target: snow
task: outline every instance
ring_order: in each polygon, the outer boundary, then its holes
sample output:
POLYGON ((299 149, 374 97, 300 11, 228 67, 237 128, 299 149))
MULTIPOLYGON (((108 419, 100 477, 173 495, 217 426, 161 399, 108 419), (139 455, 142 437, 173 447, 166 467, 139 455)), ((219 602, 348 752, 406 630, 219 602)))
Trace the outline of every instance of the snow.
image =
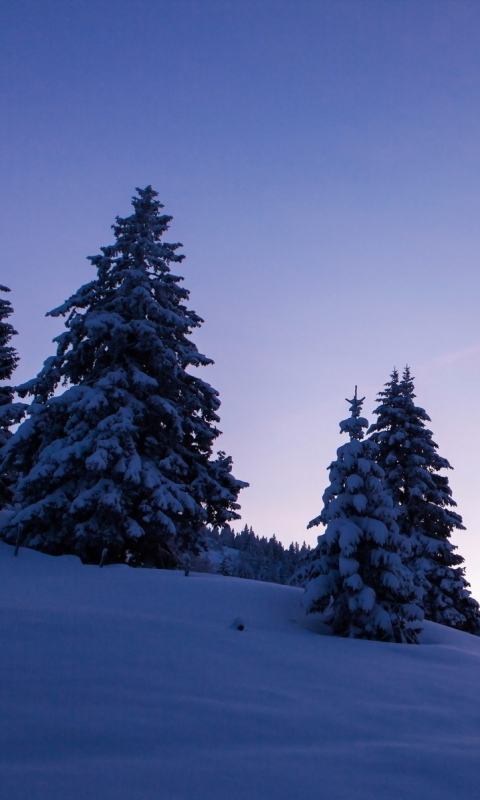
POLYGON ((300 589, 215 575, 129 568, 82 566, 74 556, 55 558, 24 549, 14 559, 12 547, 0 543, 1 652, 0 796, 13 800, 267 800, 439 800, 480 798, 480 706, 477 699, 480 664, 480 638, 428 622, 418 647, 323 636, 320 623, 302 616, 300 589), (246 627, 240 632, 234 623, 240 618, 246 627))

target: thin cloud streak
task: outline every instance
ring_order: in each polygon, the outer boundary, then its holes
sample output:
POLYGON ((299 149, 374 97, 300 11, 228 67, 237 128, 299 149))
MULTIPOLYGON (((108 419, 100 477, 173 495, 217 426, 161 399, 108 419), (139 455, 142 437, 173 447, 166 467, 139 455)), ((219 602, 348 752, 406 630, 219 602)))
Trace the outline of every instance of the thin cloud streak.
POLYGON ((429 360, 420 365, 420 369, 423 371, 428 370, 433 370, 453 365, 458 363, 467 361, 472 357, 480 355, 480 343, 474 346, 457 350, 449 353, 445 353, 439 356, 429 360))

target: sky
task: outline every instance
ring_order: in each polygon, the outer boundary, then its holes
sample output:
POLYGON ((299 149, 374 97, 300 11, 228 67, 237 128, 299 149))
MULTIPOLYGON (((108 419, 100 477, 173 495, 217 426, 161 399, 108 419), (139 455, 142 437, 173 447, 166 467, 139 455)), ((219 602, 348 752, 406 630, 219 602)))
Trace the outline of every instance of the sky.
POLYGON ((0 282, 10 286, 21 362, 14 377, 17 384, 34 376, 54 349, 51 339, 61 331, 62 321, 44 316, 95 274, 86 258, 113 240, 110 227, 116 215, 128 216, 135 187, 152 184, 173 220, 168 239, 184 243, 181 269, 192 306, 206 321, 193 339, 216 364, 201 373, 220 392, 222 437, 217 445, 233 456, 235 476, 251 484, 241 495, 242 519, 259 534, 314 544, 317 531, 306 531, 306 523, 319 513, 329 465, 343 441, 338 426, 357 383, 370 421, 377 394, 393 369, 409 364, 416 378, 417 402, 427 410, 440 454, 451 462, 450 485, 468 531, 454 534, 473 588, 480 600, 479 315, 480 273, 480 3, 467 0, 234 0, 30 0, 0 0, 2 23, 0 34, 0 282))

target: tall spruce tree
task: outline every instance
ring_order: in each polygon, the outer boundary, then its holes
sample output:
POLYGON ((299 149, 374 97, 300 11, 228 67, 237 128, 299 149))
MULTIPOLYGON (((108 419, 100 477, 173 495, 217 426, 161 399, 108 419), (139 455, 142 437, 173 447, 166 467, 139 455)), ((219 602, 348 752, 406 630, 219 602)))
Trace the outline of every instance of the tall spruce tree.
POLYGON ((23 544, 50 554, 75 553, 88 563, 120 562, 157 567, 174 567, 182 550, 198 551, 205 525, 219 526, 238 517, 236 499, 241 488, 247 485, 231 476, 232 460, 222 452, 212 458, 212 445, 218 434, 219 393, 188 369, 214 363, 199 352, 188 336, 203 320, 184 305, 190 295, 170 269, 170 263, 180 263, 184 256, 176 252, 181 245, 161 241, 172 217, 162 214, 156 192, 149 185, 133 198, 134 213, 126 218, 117 218, 113 227, 116 241, 88 259, 97 270, 97 279, 83 286, 62 305, 49 313, 52 317, 66 316, 66 330, 56 338, 57 354, 47 359, 39 376, 17 389, 21 395, 33 395, 28 418, 6 445, 3 458, 4 469, 15 463, 22 473, 15 498, 16 508, 2 534, 7 541, 15 541, 19 530, 23 544), (59 384, 68 386, 61 395, 53 395, 59 384))
POLYGON ((312 553, 300 577, 306 585, 306 612, 319 612, 335 633, 343 636, 401 642, 415 643, 421 628, 422 613, 416 602, 417 596, 412 574, 403 562, 409 551, 409 543, 399 534, 392 499, 383 484, 383 471, 377 463, 378 447, 372 440, 364 439, 364 429, 368 427, 368 421, 360 416, 363 399, 358 399, 356 389, 354 398, 349 400, 351 416, 340 423, 340 431, 349 433, 350 441, 337 449, 337 458, 329 467, 330 484, 323 496, 324 509, 308 526, 326 525, 326 532, 318 538, 318 546, 312 553))
MULTIPOLYGON (((13 307, 9 301, 0 296, 0 381, 10 381, 19 360, 18 354, 15 348, 9 344, 12 338, 17 332, 7 320, 13 312, 13 307)), ((13 402, 15 390, 13 386, 7 384, 0 387, 0 448, 4 447, 12 435, 10 427, 21 421, 25 414, 26 404, 18 402, 13 402)), ((1 471, 0 476, 0 508, 4 509, 13 496, 12 487, 16 479, 15 469, 11 466, 1 471)), ((10 293, 10 288, 0 285, 0 292, 10 293)))
POLYGON ((399 508, 398 521, 400 532, 410 540, 412 548, 410 563, 416 582, 423 590, 422 604, 427 619, 470 632, 478 632, 480 618, 478 605, 469 592, 461 557, 450 540, 453 530, 463 530, 462 518, 451 509, 456 507, 447 476, 439 474, 441 470, 451 469, 449 462, 438 454, 438 446, 433 440, 433 434, 425 425, 431 420, 424 409, 415 405, 414 382, 407 366, 400 381, 397 370, 392 371, 390 380, 379 394, 379 405, 375 411, 378 420, 369 428, 370 437, 379 447, 379 462, 385 472, 385 485, 399 508))

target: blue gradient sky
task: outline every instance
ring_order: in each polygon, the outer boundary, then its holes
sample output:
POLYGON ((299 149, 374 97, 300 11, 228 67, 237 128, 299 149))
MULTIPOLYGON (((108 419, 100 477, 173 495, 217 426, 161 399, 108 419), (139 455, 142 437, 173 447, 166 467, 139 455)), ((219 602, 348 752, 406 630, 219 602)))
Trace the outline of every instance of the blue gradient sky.
POLYGON ((243 517, 260 534, 315 542, 304 525, 319 512, 329 464, 342 440, 337 430, 356 382, 366 399, 365 412, 370 418, 376 395, 394 366, 412 365, 419 403, 427 409, 440 451, 455 466, 450 482, 469 531, 456 535, 475 593, 480 596, 480 463, 478 452, 480 227, 480 2, 416 0, 215 1, 103 0, 2 0, 1 9, 1 193, 0 281, 12 287, 21 364, 15 378, 19 382, 38 372, 60 323, 43 315, 93 275, 85 257, 111 241, 110 225, 116 214, 126 215, 135 186, 151 183, 174 218, 170 239, 183 241, 187 259, 182 265, 193 308, 206 319, 195 341, 217 364, 201 375, 219 389, 222 399, 222 447, 233 455, 236 475, 252 484, 242 497, 243 517))

